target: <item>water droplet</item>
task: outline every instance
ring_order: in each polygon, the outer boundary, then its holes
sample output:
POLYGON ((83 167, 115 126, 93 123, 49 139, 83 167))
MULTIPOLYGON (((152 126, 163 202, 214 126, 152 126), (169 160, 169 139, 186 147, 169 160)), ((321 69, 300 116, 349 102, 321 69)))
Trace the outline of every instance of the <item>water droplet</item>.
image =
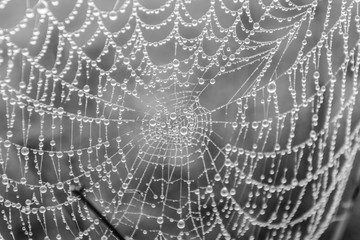
POLYGON ((26 147, 22 147, 21 152, 22 155, 27 156, 29 153, 29 149, 26 147))
POLYGON ((275 144, 275 149, 274 147, 275 151, 279 151, 281 148, 280 144, 276 143, 278 144, 275 144))
POLYGON ((58 188, 56 189, 62 190, 64 186, 65 185, 61 182, 58 182, 56 186, 58 188))
POLYGON ((318 118, 318 114, 314 114, 312 117, 313 122, 314 121, 318 121, 319 117, 318 118))
POLYGON ((223 197, 227 197, 228 195, 228 189, 225 187, 223 187, 220 192, 221 196, 223 197))
POLYGON ((175 120, 177 117, 175 112, 171 112, 173 113, 170 113, 170 118, 171 120, 175 120))
POLYGON ((117 12, 115 11, 111 11, 109 14, 109 19, 113 21, 115 21, 118 17, 117 12))
POLYGON ((84 85, 83 90, 85 90, 83 91, 87 93, 91 90, 90 89, 89 85, 84 85))
POLYGON ((35 17, 34 16, 34 13, 32 9, 28 8, 30 9, 27 9, 25 15, 26 13, 26 17, 31 18, 35 17))
POLYGON ((225 148, 226 152, 230 152, 231 150, 231 145, 230 144, 226 144, 225 148))
POLYGON ((174 67, 178 67, 180 65, 180 61, 176 59, 173 60, 173 65, 174 67))
POLYGON ((189 132, 188 131, 187 127, 184 126, 180 128, 180 131, 181 135, 185 135, 189 132))
POLYGON ((2 176, 2 183, 3 185, 7 185, 9 181, 8 177, 4 174, 2 176))
POLYGON ((252 127, 253 129, 257 129, 259 125, 259 123, 255 121, 256 122, 252 122, 252 127))
POLYGON ((219 173, 215 174, 215 178, 214 176, 215 181, 220 181, 221 179, 221 177, 219 173))
POLYGON ((59 5, 59 1, 57 0, 52 0, 51 2, 53 6, 58 6, 59 5))
POLYGON ((274 93, 276 90, 276 83, 273 81, 271 81, 267 86, 267 91, 270 93, 274 93))
POLYGON ((8 130, 7 133, 7 138, 11 138, 13 136, 13 132, 10 130, 8 130))
POLYGON ((151 119, 149 122, 149 124, 152 128, 153 127, 156 125, 156 120, 155 119, 151 119))
POLYGON ((224 165, 227 167, 230 167, 232 163, 230 159, 228 158, 226 158, 225 161, 224 165))
POLYGON ((183 221, 182 219, 178 221, 177 226, 179 229, 183 229, 185 226, 185 224, 184 219, 183 221))
POLYGON ((41 186, 40 187, 40 192, 42 193, 46 193, 47 189, 47 187, 43 185, 41 186))
POLYGON ((210 185, 209 184, 206 188, 206 192, 208 193, 212 193, 213 191, 213 187, 210 185))
POLYGON ((320 75, 319 71, 315 71, 313 75, 314 79, 319 79, 320 75))
POLYGON ((158 217, 157 220, 158 225, 159 224, 163 224, 164 220, 163 217, 158 217))
POLYGON ((262 122, 262 126, 264 127, 268 127, 269 125, 269 121, 266 119, 265 118, 262 122))
POLYGON ((25 185, 27 181, 25 177, 23 177, 20 179, 20 183, 24 185, 24 183, 25 185))
POLYGON ((5 140, 4 142, 4 146, 7 148, 9 148, 11 146, 11 142, 9 140, 5 140))
POLYGON ((6 200, 5 203, 5 207, 7 207, 7 208, 11 206, 11 202, 8 200, 6 200))
POLYGON ((37 12, 42 15, 47 13, 48 11, 48 6, 47 2, 43 1, 42 1, 38 4, 37 8, 37 12))
POLYGON ((312 130, 310 132, 310 136, 311 138, 315 138, 317 134, 316 131, 312 130))

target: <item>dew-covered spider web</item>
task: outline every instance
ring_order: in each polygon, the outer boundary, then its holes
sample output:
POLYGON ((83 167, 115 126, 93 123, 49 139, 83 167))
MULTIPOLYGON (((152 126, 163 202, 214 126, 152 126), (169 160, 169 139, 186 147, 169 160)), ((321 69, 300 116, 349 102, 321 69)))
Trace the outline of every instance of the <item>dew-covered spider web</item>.
POLYGON ((360 17, 360 1, 230 0, 18 0, 0 0, 0 178, 0 236, 7 239, 115 239, 114 235, 71 191, 74 186, 83 186, 85 198, 92 202, 121 234, 133 239, 318 239, 334 218, 343 194, 359 144, 360 113, 358 91, 360 55, 359 49, 360 17))

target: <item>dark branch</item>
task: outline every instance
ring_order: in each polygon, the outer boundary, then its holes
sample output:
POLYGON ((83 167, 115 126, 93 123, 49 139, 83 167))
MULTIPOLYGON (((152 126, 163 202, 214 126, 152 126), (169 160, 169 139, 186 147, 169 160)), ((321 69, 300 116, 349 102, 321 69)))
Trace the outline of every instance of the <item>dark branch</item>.
POLYGON ((87 200, 85 196, 83 194, 83 187, 79 188, 75 187, 72 189, 72 193, 76 196, 80 198, 80 201, 84 203, 107 227, 111 231, 114 236, 120 240, 125 240, 125 239, 116 229, 96 208, 91 202, 87 200))

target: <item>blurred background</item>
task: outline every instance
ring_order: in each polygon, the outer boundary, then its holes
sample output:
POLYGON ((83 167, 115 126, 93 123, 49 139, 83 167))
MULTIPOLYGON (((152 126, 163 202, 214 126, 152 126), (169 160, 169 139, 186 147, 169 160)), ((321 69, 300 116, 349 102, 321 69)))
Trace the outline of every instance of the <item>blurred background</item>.
POLYGON ((5 239, 98 239, 102 236, 115 239, 92 213, 71 195, 71 186, 83 185, 86 197, 125 235, 137 239, 313 239, 325 231, 320 239, 332 239, 339 234, 344 239, 359 240, 360 198, 351 203, 355 189, 359 185, 358 137, 359 107, 357 103, 359 19, 357 1, 245 1, 113 1, 1 0, 0 5, 0 73, 1 89, 0 112, 0 136, 1 143, 0 174, 3 182, 0 188, 0 232, 5 239), (283 186, 295 185, 274 194, 258 186, 283 186), (280 223, 290 215, 291 219, 284 228, 280 223), (301 186, 301 180, 309 177, 309 182, 301 186), (301 62, 298 57, 307 55, 307 59, 301 62), (346 210, 350 202, 354 208, 346 210), (339 153, 332 159, 332 152, 339 153), (255 157, 248 158, 255 151, 255 157))

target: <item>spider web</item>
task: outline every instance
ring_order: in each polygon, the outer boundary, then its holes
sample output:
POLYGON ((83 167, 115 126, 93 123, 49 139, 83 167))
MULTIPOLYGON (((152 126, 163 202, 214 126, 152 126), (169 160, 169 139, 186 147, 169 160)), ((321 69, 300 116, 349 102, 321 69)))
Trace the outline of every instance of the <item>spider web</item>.
POLYGON ((153 1, 137 0, 39 1, 2 0, 0 4, 0 84, 1 94, 0 171, 2 183, 0 187, 0 233, 8 239, 114 239, 112 233, 102 225, 98 218, 71 193, 72 186, 83 185, 86 196, 122 234, 135 239, 318 239, 327 228, 336 213, 359 145, 358 75, 359 67, 359 1, 314 1, 264 0, 260 1, 226 0, 166 0, 153 1))

